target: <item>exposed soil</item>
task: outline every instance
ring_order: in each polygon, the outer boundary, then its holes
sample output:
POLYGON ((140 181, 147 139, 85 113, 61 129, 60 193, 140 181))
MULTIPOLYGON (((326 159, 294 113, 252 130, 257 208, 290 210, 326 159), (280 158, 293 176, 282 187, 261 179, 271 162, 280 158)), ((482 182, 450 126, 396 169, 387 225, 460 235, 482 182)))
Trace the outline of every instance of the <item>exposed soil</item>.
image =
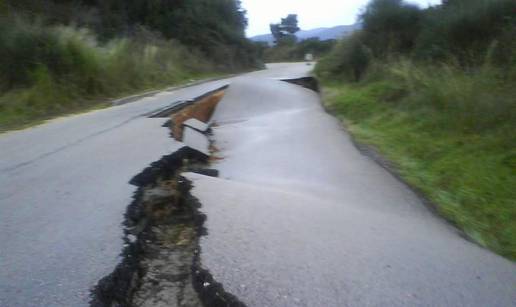
POLYGON ((190 118, 194 118, 206 123, 211 117, 216 107, 224 95, 224 91, 222 90, 213 94, 202 99, 196 103, 186 107, 179 112, 171 116, 171 126, 172 134, 175 139, 180 141, 182 139, 183 129, 183 123, 190 118))
MULTIPOLYGON (((208 271, 201 267, 199 237, 207 233, 203 226, 206 217, 199 211, 201 204, 189 193, 192 187, 190 182, 181 176, 182 172, 189 171, 217 177, 218 171, 206 168, 210 158, 186 146, 179 150, 162 158, 134 177, 130 183, 139 187, 126 211, 124 225, 124 237, 125 247, 122 253, 122 261, 111 274, 101 279, 92 291, 91 306, 246 306, 234 296, 225 292, 221 284, 217 283, 208 271)), ((173 128, 191 117, 207 122, 224 92, 219 91, 214 94, 203 98, 196 104, 188 107, 173 117, 173 128)))

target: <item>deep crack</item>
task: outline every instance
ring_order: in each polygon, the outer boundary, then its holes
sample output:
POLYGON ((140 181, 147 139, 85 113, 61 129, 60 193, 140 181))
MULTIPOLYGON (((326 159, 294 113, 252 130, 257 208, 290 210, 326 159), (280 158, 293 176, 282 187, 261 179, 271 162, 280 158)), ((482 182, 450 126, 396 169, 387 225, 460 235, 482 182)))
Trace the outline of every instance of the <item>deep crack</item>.
POLYGON ((197 306, 246 306, 234 296, 224 291, 223 286, 214 280, 208 270, 201 268, 199 237, 208 234, 203 224, 207 217, 199 211, 201 204, 190 192, 193 184, 180 174, 189 171, 211 176, 217 176, 219 171, 205 168, 208 164, 208 156, 187 147, 183 147, 177 151, 160 159, 132 178, 130 183, 138 187, 134 194, 132 203, 126 208, 124 224, 124 240, 125 246, 122 252, 122 260, 111 274, 101 279, 92 291, 91 306, 180 306, 184 307, 197 306))

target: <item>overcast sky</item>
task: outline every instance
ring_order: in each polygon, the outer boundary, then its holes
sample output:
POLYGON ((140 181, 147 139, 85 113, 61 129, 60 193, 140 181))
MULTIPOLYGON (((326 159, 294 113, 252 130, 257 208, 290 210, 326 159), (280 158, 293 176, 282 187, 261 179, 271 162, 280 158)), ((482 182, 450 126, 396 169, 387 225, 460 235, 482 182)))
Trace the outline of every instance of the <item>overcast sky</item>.
MULTIPOLYGON (((251 36, 270 33, 269 24, 279 22, 281 18, 291 13, 298 14, 299 26, 304 30, 321 27, 329 27, 339 25, 346 25, 355 23, 357 13, 368 3, 368 0, 241 0, 243 8, 247 10, 247 16, 249 20, 249 25, 247 29, 247 35, 251 36)), ((418 3, 421 7, 425 7, 431 4, 439 4, 442 0, 410 0, 406 2, 418 3)))

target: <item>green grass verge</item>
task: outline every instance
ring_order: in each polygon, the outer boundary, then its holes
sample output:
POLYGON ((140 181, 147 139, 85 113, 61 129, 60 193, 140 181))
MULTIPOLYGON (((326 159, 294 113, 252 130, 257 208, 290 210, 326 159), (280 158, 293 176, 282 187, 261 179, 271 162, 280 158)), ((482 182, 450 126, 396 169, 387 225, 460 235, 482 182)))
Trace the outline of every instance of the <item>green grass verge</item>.
POLYGON ((206 78, 217 73, 229 72, 211 62, 207 57, 198 51, 185 46, 174 40, 166 40, 144 30, 137 31, 130 37, 115 39, 100 43, 92 31, 68 26, 48 26, 20 18, 0 16, 0 131, 24 127, 54 117, 109 105, 109 101, 115 98, 185 83, 192 79, 206 78))
POLYGON ((80 92, 73 92, 55 84, 49 84, 50 89, 43 89, 39 88, 25 89, 10 92, 0 96, 0 133, 12 130, 17 130, 26 128, 43 123, 44 121, 63 116, 87 112, 112 106, 112 101, 121 98, 149 91, 158 90, 162 90, 174 86, 179 86, 187 84, 194 80, 200 80, 222 76, 222 74, 206 74, 189 75, 182 80, 167 84, 161 82, 153 86, 137 87, 131 90, 127 89, 115 92, 108 96, 100 94, 92 95, 80 96, 80 92))
POLYGON ((470 105, 477 95, 487 102, 498 103, 493 108, 502 108, 503 99, 512 99, 513 90, 480 85, 487 80, 461 80, 445 74, 438 74, 433 77, 423 77, 430 82, 413 87, 402 79, 390 78, 386 80, 352 84, 341 82, 323 82, 326 106, 344 121, 351 134, 359 141, 373 146, 395 165, 399 173, 405 181, 422 192, 437 208, 441 214, 460 228, 475 241, 511 259, 516 259, 516 168, 515 123, 511 120, 514 110, 514 101, 508 103, 509 108, 493 122, 490 118, 494 111, 482 115, 481 110, 459 110, 463 95, 470 105), (434 103, 454 103, 455 105, 442 108, 436 107, 434 103), (463 87, 466 82, 472 82, 469 87, 463 87), (476 116, 484 119, 476 122, 476 116))

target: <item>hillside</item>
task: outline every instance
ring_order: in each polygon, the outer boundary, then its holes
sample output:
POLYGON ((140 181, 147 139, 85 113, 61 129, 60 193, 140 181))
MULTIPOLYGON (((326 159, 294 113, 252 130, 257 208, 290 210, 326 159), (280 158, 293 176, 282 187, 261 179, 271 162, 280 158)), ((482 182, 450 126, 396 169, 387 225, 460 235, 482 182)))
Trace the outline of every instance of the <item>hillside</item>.
MULTIPOLYGON (((361 28, 361 24, 358 23, 350 25, 341 25, 329 28, 325 27, 318 28, 307 30, 302 30, 296 33, 297 38, 300 40, 304 40, 310 38, 318 38, 322 40, 336 39, 344 37, 361 28)), ((264 34, 251 37, 250 40, 258 42, 266 42, 270 45, 272 45, 274 40, 272 34, 264 34)))

